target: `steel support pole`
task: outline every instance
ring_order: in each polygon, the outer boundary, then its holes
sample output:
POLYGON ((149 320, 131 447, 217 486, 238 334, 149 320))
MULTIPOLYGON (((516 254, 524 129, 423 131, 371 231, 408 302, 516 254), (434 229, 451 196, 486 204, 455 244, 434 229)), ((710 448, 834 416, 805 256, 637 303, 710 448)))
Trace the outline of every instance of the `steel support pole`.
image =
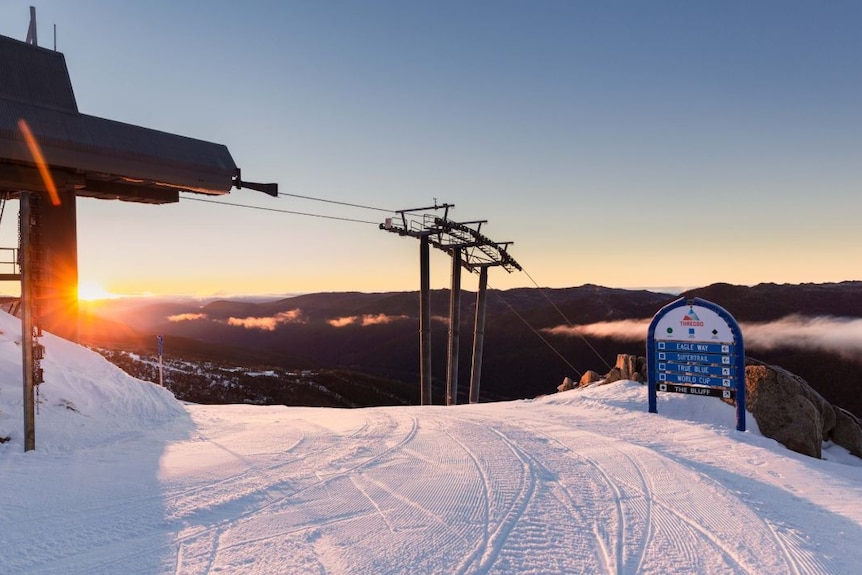
POLYGON ((78 271, 78 251, 77 247, 76 200, 75 189, 58 190, 61 203, 55 206, 43 198, 40 214, 41 218, 39 224, 42 253, 43 276, 38 296, 42 303, 40 316, 37 321, 42 329, 70 341, 77 342, 79 338, 78 271))
POLYGON ((474 338, 470 387, 469 398, 469 403, 478 403, 480 389, 485 323, 486 302, 487 296, 488 270, 487 266, 482 266, 480 270, 479 286, 477 294, 476 315, 475 319, 474 338))
POLYGON ((20 192, 20 248, 19 252, 21 272, 21 332, 23 376, 24 441, 25 452, 35 450, 35 408, 34 385, 33 320, 33 292, 31 230, 32 224, 31 220, 32 216, 30 198, 30 192, 20 192))
POLYGON ((457 405, 458 385, 459 340, 461 285, 461 270, 462 258, 460 249, 455 249, 452 253, 452 269, 450 298, 448 352, 448 367, 446 397, 446 405, 457 405))
POLYGON ((420 240, 420 361, 421 379, 420 383, 421 405, 431 405, 432 401, 431 379, 432 375, 431 362, 431 335, 430 312, 430 243, 427 235, 422 235, 420 240))

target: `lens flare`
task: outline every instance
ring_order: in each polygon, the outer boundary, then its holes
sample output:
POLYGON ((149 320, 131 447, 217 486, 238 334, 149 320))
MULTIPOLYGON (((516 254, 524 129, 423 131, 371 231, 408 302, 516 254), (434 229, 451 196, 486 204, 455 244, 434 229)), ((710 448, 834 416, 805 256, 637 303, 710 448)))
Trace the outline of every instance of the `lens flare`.
POLYGON ((61 204, 55 183, 39 146, 26 121, 23 118, 18 120, 18 125, 41 176, 50 198, 52 205, 57 206, 61 204))

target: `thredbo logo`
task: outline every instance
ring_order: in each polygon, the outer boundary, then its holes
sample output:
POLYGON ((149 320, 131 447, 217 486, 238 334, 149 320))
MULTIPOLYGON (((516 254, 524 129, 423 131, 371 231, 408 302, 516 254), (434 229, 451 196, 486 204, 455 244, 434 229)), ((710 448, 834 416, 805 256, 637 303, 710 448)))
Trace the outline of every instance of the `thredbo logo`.
POLYGON ((684 315, 682 320, 679 322, 681 327, 704 327, 704 322, 700 320, 700 319, 693 309, 693 307, 690 307, 689 311, 684 315))

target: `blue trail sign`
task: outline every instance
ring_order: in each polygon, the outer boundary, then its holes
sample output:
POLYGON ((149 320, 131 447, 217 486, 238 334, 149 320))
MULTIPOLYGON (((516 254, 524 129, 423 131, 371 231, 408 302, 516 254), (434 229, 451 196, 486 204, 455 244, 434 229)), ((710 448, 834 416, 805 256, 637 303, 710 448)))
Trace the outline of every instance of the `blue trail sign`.
POLYGON ((664 307, 655 315, 649 327, 647 342, 649 401, 649 412, 657 413, 657 391, 735 399, 737 408, 736 427, 739 431, 745 431, 745 359, 742 333, 737 323, 729 313, 718 305, 699 298, 689 299, 681 298, 664 307))

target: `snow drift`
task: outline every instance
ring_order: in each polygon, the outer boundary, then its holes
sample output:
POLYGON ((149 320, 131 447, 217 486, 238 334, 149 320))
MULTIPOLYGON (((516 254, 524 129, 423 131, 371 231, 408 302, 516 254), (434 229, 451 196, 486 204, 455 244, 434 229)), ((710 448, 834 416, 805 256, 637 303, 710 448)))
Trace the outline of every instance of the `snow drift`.
MULTIPOLYGON (((48 350, 42 363, 46 384, 39 386, 38 416, 36 422, 37 447, 41 451, 53 452, 104 444, 124 439, 158 425, 188 420, 188 414, 170 392, 156 385, 132 378, 100 356, 80 346, 46 333, 41 340, 48 350)), ((12 449, 23 449, 23 430, 22 357, 20 320, 0 311, 0 436, 11 436, 12 449)))

